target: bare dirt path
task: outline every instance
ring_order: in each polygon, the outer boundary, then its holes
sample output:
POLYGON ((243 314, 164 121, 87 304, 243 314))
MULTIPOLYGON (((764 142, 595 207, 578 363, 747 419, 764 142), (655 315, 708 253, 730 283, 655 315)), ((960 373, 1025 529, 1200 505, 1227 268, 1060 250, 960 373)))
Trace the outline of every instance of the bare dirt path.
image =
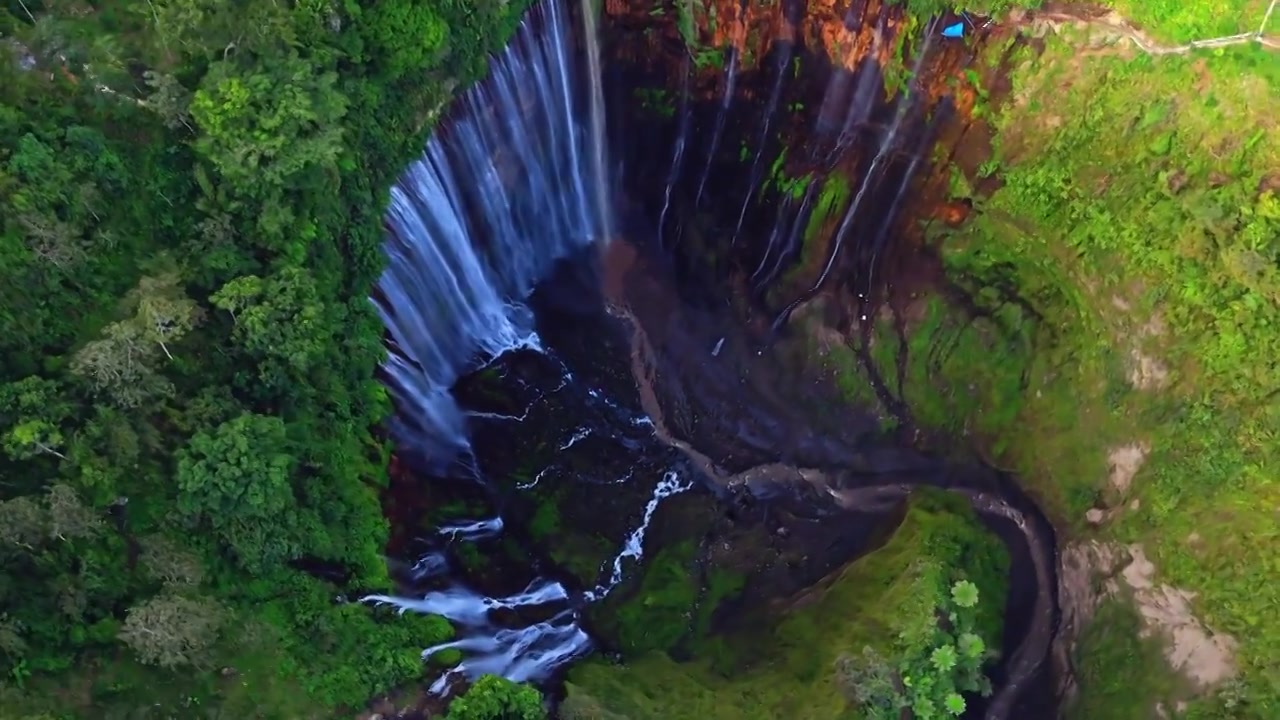
POLYGON ((1139 50, 1151 55, 1185 54, 1197 49, 1208 49, 1255 42, 1268 49, 1280 50, 1280 35, 1264 32, 1280 0, 1273 0, 1258 30, 1235 35, 1197 40, 1181 45, 1166 45, 1155 39, 1117 12, 1095 6, 1050 5, 1047 10, 1037 11, 1014 10, 1000 23, 1007 26, 1041 28, 1054 31, 1066 27, 1082 30, 1095 30, 1106 40, 1126 40, 1139 50))

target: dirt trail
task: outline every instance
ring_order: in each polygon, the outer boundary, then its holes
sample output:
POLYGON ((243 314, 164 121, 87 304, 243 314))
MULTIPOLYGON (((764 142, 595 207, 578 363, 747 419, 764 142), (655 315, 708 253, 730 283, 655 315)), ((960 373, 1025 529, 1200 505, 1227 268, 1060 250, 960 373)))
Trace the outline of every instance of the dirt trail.
POLYGON ((1280 50, 1280 36, 1264 34, 1259 30, 1227 36, 1197 40, 1181 45, 1166 45, 1155 39, 1118 13, 1101 8, 1070 9, 1064 8, 1041 11, 1014 10, 1000 23, 1004 26, 1042 28, 1056 32, 1059 28, 1070 27, 1081 30, 1100 31, 1103 40, 1127 40, 1140 51, 1152 55, 1185 54, 1197 49, 1204 49, 1256 42, 1267 48, 1280 50))

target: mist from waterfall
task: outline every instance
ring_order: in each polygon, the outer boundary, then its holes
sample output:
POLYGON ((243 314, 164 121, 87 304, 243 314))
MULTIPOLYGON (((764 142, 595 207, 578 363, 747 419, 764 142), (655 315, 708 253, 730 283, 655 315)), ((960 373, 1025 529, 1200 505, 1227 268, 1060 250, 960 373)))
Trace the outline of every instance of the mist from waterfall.
MULTIPOLYGON (((392 352, 383 369, 398 410, 391 427, 401 451, 444 464, 468 449, 465 416, 449 391, 457 379, 483 362, 517 347, 539 347, 532 316, 523 301, 556 261, 608 236, 612 223, 603 135, 603 117, 598 60, 579 63, 570 13, 555 0, 548 0, 531 9, 506 49, 492 60, 489 76, 462 95, 448 121, 432 135, 421 158, 412 163, 393 188, 386 217, 388 265, 379 282, 375 302, 387 329, 392 352)), ((584 7, 585 37, 593 39, 596 32, 594 11, 584 7)), ((588 54, 599 53, 591 41, 588 54)))

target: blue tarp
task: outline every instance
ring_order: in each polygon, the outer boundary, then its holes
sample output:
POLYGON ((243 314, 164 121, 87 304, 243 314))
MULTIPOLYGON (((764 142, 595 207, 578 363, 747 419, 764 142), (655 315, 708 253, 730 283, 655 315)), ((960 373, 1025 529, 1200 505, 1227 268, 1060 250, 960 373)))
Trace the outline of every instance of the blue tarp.
POLYGON ((959 38, 963 36, 964 32, 964 22, 958 22, 954 24, 946 27, 942 31, 942 36, 948 38, 959 38))

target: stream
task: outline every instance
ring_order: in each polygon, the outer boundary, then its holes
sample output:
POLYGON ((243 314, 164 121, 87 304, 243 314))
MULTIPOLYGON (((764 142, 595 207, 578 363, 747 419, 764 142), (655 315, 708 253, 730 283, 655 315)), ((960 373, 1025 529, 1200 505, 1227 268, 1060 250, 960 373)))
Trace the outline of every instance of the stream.
MULTIPOLYGON (((858 518, 893 512, 915 486, 943 487, 961 493, 1010 547, 1013 578, 1004 660, 985 714, 991 720, 1018 717, 1045 687, 1045 664, 1057 624, 1055 539, 1050 525, 1010 478, 985 468, 954 467, 883 439, 874 417, 855 409, 817 414, 805 400, 818 391, 737 318, 727 303, 686 302, 681 277, 665 252, 681 235, 669 222, 678 204, 717 203, 713 158, 723 138, 739 66, 730 50, 724 91, 712 123, 689 123, 683 112, 673 147, 654 148, 661 210, 618 204, 606 122, 608 109, 593 4, 544 0, 532 9, 506 50, 492 60, 489 78, 463 93, 425 149, 392 190, 386 218, 388 265, 373 299, 385 323, 390 353, 382 374, 398 410, 391 427, 398 457, 440 482, 479 485, 492 499, 498 514, 451 520, 424 539, 398 593, 366 596, 361 601, 446 617, 457 629, 457 639, 424 650, 424 659, 455 649, 463 659, 430 687, 438 695, 489 672, 518 681, 544 682, 596 648, 585 613, 641 568, 648 536, 664 503, 693 492, 731 503, 744 495, 759 503, 784 503, 817 516, 858 518), (516 493, 532 492, 548 483, 580 482, 613 487, 645 500, 614 520, 626 528, 590 583, 574 582, 548 562, 535 562, 535 576, 481 586, 454 565, 460 547, 498 544, 516 529, 486 450, 472 442, 478 432, 491 439, 540 433, 554 440, 554 459, 515 485, 516 493), (510 407, 458 400, 457 384, 479 372, 493 373, 510 389, 510 407)), ((825 285, 845 241, 874 262, 890 238, 887 229, 934 134, 909 92, 893 106, 889 124, 866 155, 861 185, 840 217, 838 234, 816 284, 776 316, 774 331, 825 285)), ((850 128, 871 117, 864 78, 849 75, 836 88, 850 105, 828 123, 841 128, 825 151, 840 153, 853 142, 850 128)), ((755 279, 767 284, 793 250, 781 246, 804 219, 804 200, 799 214, 767 231, 755 279)), ((732 244, 752 231, 749 193, 728 198, 732 244)), ((746 157, 748 183, 760 183, 760 154, 746 157)), ((760 138, 766 138, 778 100, 772 91, 760 138)))

